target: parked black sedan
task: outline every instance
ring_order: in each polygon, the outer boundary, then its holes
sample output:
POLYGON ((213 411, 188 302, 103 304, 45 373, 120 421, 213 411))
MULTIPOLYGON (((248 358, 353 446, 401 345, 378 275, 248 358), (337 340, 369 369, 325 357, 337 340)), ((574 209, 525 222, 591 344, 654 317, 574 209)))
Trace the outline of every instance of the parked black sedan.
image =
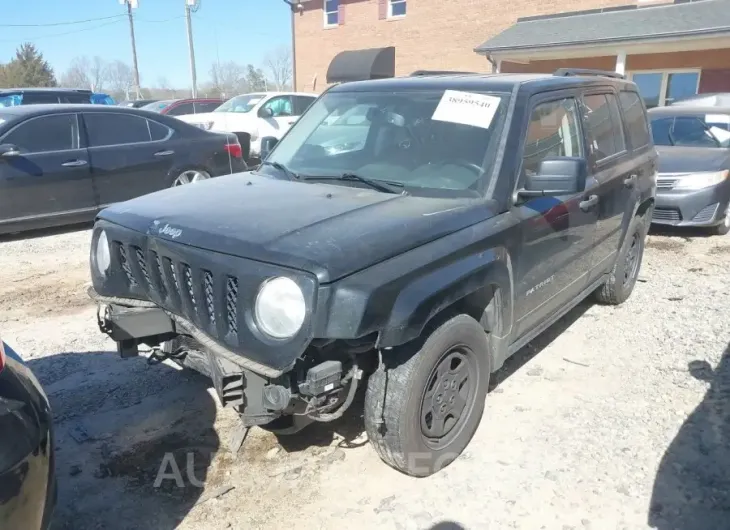
POLYGON ((0 340, 0 529, 42 530, 48 528, 56 499, 56 480, 51 411, 46 395, 34 375, 17 354, 0 340))
POLYGON ((649 113, 653 138, 659 154, 659 172, 657 180, 656 206, 652 218, 652 223, 679 226, 697 226, 707 228, 712 234, 723 235, 730 232, 730 108, 683 106, 670 106, 651 109, 649 113))
POLYGON ((110 204, 130 199, 169 187, 245 170, 240 143, 234 134, 205 131, 174 118, 142 110, 114 106, 57 104, 9 107, 0 110, 0 234, 38 228, 91 221, 100 209, 110 204))

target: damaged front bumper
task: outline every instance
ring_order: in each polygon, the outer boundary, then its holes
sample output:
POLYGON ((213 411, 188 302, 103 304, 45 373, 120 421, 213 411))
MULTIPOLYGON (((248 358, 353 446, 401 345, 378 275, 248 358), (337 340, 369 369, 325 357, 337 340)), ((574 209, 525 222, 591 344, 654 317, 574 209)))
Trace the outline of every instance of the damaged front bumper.
POLYGON ((91 287, 88 292, 89 296, 98 303, 98 322, 100 330, 118 343, 118 349, 122 357, 137 356, 138 345, 143 344, 152 347, 181 335, 189 335, 214 354, 239 367, 270 378, 277 378, 287 371, 279 370, 258 363, 222 346, 197 329, 193 324, 186 319, 170 312, 151 302, 133 299, 101 296, 91 287))
MULTIPOLYGON (((183 318, 173 314, 150 302, 101 296, 92 287, 88 294, 98 303, 98 323, 100 330, 116 342, 120 356, 126 358, 138 356, 140 344, 155 348, 166 341, 173 341, 181 337, 191 337, 199 347, 194 351, 185 351, 182 358, 175 355, 171 357, 185 366, 184 355, 193 355, 204 364, 204 368, 190 366, 210 377, 222 405, 235 407, 246 426, 265 425, 285 415, 291 416, 295 419, 284 431, 296 432, 315 420, 307 419, 303 413, 308 409, 306 400, 298 399, 292 374, 263 366, 226 349, 212 341, 183 318)), ((341 367, 333 373, 330 369, 329 377, 335 376, 335 380, 340 381, 341 367)))

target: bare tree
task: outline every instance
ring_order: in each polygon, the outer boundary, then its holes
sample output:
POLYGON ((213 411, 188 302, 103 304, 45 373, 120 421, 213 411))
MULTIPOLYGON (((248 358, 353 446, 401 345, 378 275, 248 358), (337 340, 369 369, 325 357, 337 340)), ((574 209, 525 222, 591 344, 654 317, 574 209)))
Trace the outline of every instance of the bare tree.
POLYGON ((286 47, 280 47, 266 55, 264 62, 264 66, 266 69, 277 90, 283 90, 289 88, 292 80, 292 63, 291 50, 286 47))
POLYGON ((89 68, 88 58, 84 57, 78 57, 73 59, 69 67, 61 77, 61 86, 69 88, 78 88, 91 89, 91 81, 88 74, 89 68))
POLYGON ((134 83, 134 77, 132 69, 129 65, 119 60, 111 62, 107 67, 107 77, 110 91, 114 97, 128 99, 130 98, 134 83))
POLYGON ((74 88, 87 88, 96 91, 102 91, 106 82, 109 80, 109 67, 101 57, 96 56, 91 59, 85 56, 81 56, 73 59, 68 69, 62 77, 62 85, 74 88))
POLYGON ((246 67, 231 61, 224 63, 213 63, 209 72, 211 85, 214 91, 221 96, 228 98, 247 91, 246 75, 247 73, 246 67))

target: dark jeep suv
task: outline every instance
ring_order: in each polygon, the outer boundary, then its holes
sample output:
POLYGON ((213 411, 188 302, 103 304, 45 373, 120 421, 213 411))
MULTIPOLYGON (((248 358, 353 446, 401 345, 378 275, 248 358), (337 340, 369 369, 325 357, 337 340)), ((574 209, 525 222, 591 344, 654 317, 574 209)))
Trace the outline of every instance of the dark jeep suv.
POLYGON ((635 85, 609 73, 562 71, 552 75, 429 75, 345 83, 327 90, 280 141, 257 170, 156 193, 108 208, 99 214, 91 241, 92 296, 100 303, 100 327, 116 341, 122 358, 138 354, 138 345, 164 346, 152 354, 188 363, 211 376, 222 403, 236 407, 246 426, 257 425, 286 435, 310 423, 334 421, 348 411, 360 385, 367 384, 364 417, 369 439, 384 461, 407 474, 429 476, 458 457, 473 436, 482 417, 490 376, 508 358, 591 293, 604 303, 619 304, 630 296, 638 275, 656 190, 656 154, 648 129, 645 109, 635 85))

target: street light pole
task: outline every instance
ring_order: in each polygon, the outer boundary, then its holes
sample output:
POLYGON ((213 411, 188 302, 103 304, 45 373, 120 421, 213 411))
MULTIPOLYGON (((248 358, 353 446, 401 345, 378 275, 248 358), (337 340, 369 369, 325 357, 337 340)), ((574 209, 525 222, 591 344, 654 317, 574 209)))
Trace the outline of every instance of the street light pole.
POLYGON ((120 3, 125 4, 127 8, 127 13, 129 22, 131 43, 133 59, 134 87, 137 99, 141 99, 141 92, 139 74, 137 56, 132 9, 138 7, 138 0, 120 0, 120 3))
POLYGON ((199 7, 199 0, 185 0, 185 13, 187 34, 189 51, 189 58, 191 74, 192 88, 192 97, 197 98, 197 78, 192 30, 191 15, 191 10, 196 12, 199 7))

